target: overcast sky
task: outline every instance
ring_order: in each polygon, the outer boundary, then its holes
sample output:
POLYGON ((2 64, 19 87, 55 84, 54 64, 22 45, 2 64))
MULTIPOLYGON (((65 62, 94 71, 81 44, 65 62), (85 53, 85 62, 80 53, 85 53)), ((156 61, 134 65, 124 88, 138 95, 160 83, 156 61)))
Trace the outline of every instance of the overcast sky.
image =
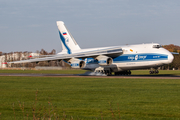
POLYGON ((129 44, 149 43, 156 42, 164 45, 169 44, 180 45, 180 0, 28 0, 0 0, 0 51, 4 52, 19 51, 30 51, 34 52, 37 50, 41 50, 42 48, 49 52, 54 49, 58 52, 62 51, 58 30, 56 25, 56 21, 63 21, 81 48, 101 47, 110 46, 129 44))

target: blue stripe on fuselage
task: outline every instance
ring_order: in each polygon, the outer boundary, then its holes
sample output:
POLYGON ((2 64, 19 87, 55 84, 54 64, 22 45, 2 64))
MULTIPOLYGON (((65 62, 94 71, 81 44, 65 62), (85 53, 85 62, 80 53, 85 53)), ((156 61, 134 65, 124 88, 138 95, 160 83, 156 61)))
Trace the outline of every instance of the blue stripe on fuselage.
POLYGON ((146 54, 146 53, 142 54, 124 54, 113 59, 114 64, 115 63, 124 62, 133 62, 148 61, 152 61, 163 60, 167 60, 168 59, 168 55, 164 54, 149 53, 146 54))
POLYGON ((60 34, 60 30, 59 32, 60 38, 64 45, 67 50, 68 54, 71 54, 71 50, 70 49, 67 45, 65 41, 65 39, 61 33, 60 34))

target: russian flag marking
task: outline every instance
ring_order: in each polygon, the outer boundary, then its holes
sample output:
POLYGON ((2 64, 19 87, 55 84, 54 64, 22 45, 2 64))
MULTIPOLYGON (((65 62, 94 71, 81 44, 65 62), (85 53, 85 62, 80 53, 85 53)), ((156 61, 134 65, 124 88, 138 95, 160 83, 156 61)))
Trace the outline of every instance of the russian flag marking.
POLYGON ((67 35, 67 33, 65 32, 63 32, 63 35, 67 35))

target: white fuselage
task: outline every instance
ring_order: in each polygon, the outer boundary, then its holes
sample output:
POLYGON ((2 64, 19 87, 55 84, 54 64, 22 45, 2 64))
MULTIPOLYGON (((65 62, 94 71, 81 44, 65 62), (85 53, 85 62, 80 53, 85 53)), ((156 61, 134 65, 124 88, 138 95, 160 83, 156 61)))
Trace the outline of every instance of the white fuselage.
MULTIPOLYGON (((143 44, 131 45, 119 46, 122 48, 123 52, 124 53, 116 57, 111 57, 113 58, 113 62, 111 65, 107 66, 101 66, 97 63, 99 62, 93 58, 87 58, 83 60, 87 63, 84 69, 86 69, 93 70, 99 67, 110 68, 113 72, 128 70, 140 69, 151 68, 156 68, 160 66, 168 64, 172 62, 174 58, 172 54, 167 50, 161 47, 157 48, 153 46, 160 45, 156 43, 152 43, 150 44, 143 44)), ((73 51, 73 53, 81 53, 89 51, 104 49, 109 48, 117 47, 118 46, 114 46, 112 47, 106 47, 87 49, 82 49, 77 51, 73 51)), ((64 53, 59 53, 62 54, 64 53)))

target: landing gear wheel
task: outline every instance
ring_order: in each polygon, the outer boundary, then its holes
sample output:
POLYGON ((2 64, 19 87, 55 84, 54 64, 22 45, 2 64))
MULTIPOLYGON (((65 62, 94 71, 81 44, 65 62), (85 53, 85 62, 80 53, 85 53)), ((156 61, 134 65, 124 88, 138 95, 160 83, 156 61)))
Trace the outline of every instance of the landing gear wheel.
POLYGON ((149 71, 150 74, 158 74, 159 72, 156 68, 154 71, 152 70, 149 71))
POLYGON ((152 71, 149 71, 150 74, 154 74, 154 71, 150 70, 152 71))
POLYGON ((157 70, 155 70, 155 74, 158 74, 160 72, 157 70))
POLYGON ((131 75, 131 71, 129 69, 128 74, 129 75, 131 75))
POLYGON ((108 76, 111 76, 112 74, 109 70, 105 70, 105 74, 108 76))

